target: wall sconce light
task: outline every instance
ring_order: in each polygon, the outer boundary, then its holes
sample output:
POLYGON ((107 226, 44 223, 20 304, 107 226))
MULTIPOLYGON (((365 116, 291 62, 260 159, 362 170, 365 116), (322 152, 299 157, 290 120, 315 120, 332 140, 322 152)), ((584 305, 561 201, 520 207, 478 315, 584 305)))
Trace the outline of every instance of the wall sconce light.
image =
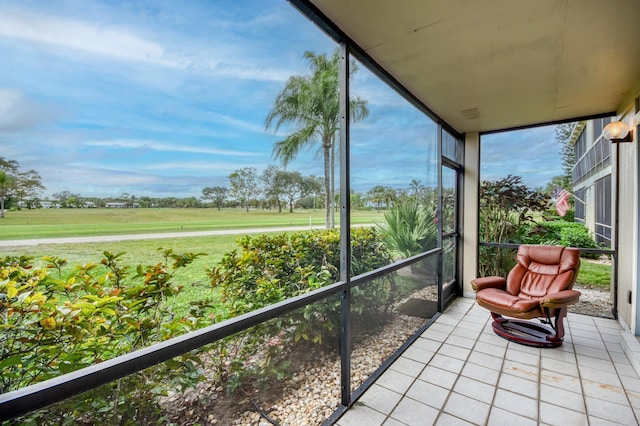
POLYGON ((607 124, 603 130, 603 134, 604 138, 609 139, 612 143, 627 142, 632 142, 632 131, 628 128, 626 124, 620 121, 615 121, 607 124))

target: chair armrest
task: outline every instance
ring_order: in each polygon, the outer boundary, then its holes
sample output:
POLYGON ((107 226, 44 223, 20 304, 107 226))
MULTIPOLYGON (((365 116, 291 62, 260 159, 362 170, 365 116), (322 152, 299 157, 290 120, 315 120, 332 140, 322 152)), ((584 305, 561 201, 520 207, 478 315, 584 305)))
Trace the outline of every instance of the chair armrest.
POLYGON ((540 306, 544 308, 561 308, 576 303, 581 295, 580 291, 574 290, 564 290, 557 293, 547 295, 540 300, 540 306))
POLYGON ((477 292, 486 288, 490 288, 505 289, 506 287, 506 279, 502 277, 496 276, 485 277, 477 278, 471 281, 472 289, 477 292))

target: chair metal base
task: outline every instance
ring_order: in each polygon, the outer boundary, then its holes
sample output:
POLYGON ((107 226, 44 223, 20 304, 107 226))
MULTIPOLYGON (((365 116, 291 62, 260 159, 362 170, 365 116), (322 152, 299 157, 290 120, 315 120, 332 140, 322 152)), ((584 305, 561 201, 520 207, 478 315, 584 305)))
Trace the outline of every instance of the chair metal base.
POLYGON ((547 315, 549 326, 534 323, 532 321, 507 318, 502 317, 502 315, 490 312, 493 319, 492 328, 497 335, 507 340, 520 344, 528 346, 544 348, 552 348, 561 346, 563 342, 564 332, 563 318, 567 315, 567 308, 553 310, 554 321, 551 321, 551 312, 547 315))

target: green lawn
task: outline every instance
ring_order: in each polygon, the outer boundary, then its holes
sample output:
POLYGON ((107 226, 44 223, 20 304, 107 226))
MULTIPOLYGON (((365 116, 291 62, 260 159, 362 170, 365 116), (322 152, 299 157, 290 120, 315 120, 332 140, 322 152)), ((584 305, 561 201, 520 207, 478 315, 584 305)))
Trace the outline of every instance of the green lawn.
MULTIPOLYGON (((0 240, 57 237, 186 231, 225 229, 242 229, 262 227, 302 226, 323 224, 325 213, 319 209, 315 212, 299 211, 292 213, 279 213, 271 211, 251 211, 247 213, 242 210, 226 209, 219 212, 214 209, 42 209, 7 212, 6 218, 0 219, 0 240)), ((105 250, 115 253, 125 252, 123 263, 133 265, 150 265, 163 261, 158 247, 169 248, 176 253, 195 252, 207 254, 178 272, 175 280, 184 287, 184 292, 171 302, 177 306, 187 306, 189 301, 215 295, 209 284, 206 269, 218 263, 222 256, 236 247, 236 235, 175 238, 148 240, 90 243, 58 244, 32 246, 0 247, 0 256, 11 255, 28 255, 38 259, 43 257, 56 255, 67 259, 69 266, 63 273, 68 273, 70 267, 90 262, 99 263, 105 250)), ((583 260, 577 282, 607 289, 610 284, 611 266, 594 262, 583 260)), ((353 224, 380 223, 385 219, 382 212, 364 211, 351 214, 353 224)))
MULTIPOLYGON (((154 265, 163 261, 162 252, 157 249, 161 247, 171 249, 176 253, 192 252, 197 253, 207 253, 188 266, 177 271, 175 282, 183 287, 183 291, 176 297, 169 301, 172 306, 179 307, 175 312, 179 315, 186 313, 189 302, 201 298, 217 296, 210 286, 206 272, 207 268, 216 265, 224 254, 236 248, 235 243, 237 236, 233 235, 178 238, 162 240, 144 240, 113 242, 62 244, 56 244, 32 246, 23 246, 12 248, 2 248, 1 256, 25 255, 40 259, 45 256, 60 256, 68 261, 67 265, 62 270, 62 275, 66 277, 70 272, 72 267, 92 262, 98 264, 102 258, 104 250, 116 253, 126 252, 122 260, 122 265, 131 265, 131 272, 135 274, 135 268, 138 264, 147 265, 154 265)), ((106 273, 106 267, 100 266, 98 270, 102 273, 106 273)))
POLYGON ((580 270, 577 278, 576 283, 582 285, 586 285, 609 290, 611 282, 612 266, 608 264, 592 261, 588 259, 581 259, 580 270))
MULTIPOLYGON (((324 211, 319 209, 315 211, 300 210, 293 213, 261 210, 246 212, 240 209, 224 209, 220 211, 213 209, 140 209, 43 209, 12 211, 7 212, 5 218, 0 219, 0 240, 103 235, 113 235, 191 231, 242 229, 260 227, 306 226, 310 225, 319 226, 324 224, 324 211)), ((353 211, 351 218, 352 224, 361 224, 374 223, 383 221, 383 213, 372 211, 353 211)))
MULTIPOLYGON (((176 253, 194 252, 207 254, 177 272, 176 283, 183 286, 183 292, 169 302, 177 308, 176 313, 180 315, 186 312, 189 302, 207 297, 217 297, 217 293, 211 288, 206 272, 207 268, 217 264, 224 254, 236 248, 237 235, 243 235, 242 229, 293 226, 323 225, 324 221, 324 211, 297 211, 293 213, 268 211, 245 211, 237 209, 224 209, 220 211, 213 209, 40 209, 7 212, 6 218, 0 219, 0 240, 101 235, 117 235, 190 231, 239 229, 236 235, 230 235, 108 242, 57 244, 43 244, 35 246, 0 247, 0 256, 15 255, 25 255, 40 259, 45 256, 58 256, 67 260, 69 265, 62 269, 62 275, 67 275, 73 266, 100 262, 104 251, 115 253, 125 252, 122 263, 134 267, 138 265, 153 265, 163 260, 159 247, 171 249, 176 253)), ((372 211, 352 213, 352 222, 356 224, 379 223, 384 220, 383 213, 372 211)))

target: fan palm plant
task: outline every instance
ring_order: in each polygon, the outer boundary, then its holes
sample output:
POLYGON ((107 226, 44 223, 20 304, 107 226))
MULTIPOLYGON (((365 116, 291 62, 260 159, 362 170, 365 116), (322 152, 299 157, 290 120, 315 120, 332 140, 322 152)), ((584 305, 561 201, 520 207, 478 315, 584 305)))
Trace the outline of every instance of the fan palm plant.
POLYGON ((437 246, 437 225, 433 211, 431 207, 420 204, 415 199, 405 199, 395 203, 393 207, 384 214, 385 218, 386 224, 381 227, 385 242, 391 250, 405 257, 409 257, 429 250, 437 246))

